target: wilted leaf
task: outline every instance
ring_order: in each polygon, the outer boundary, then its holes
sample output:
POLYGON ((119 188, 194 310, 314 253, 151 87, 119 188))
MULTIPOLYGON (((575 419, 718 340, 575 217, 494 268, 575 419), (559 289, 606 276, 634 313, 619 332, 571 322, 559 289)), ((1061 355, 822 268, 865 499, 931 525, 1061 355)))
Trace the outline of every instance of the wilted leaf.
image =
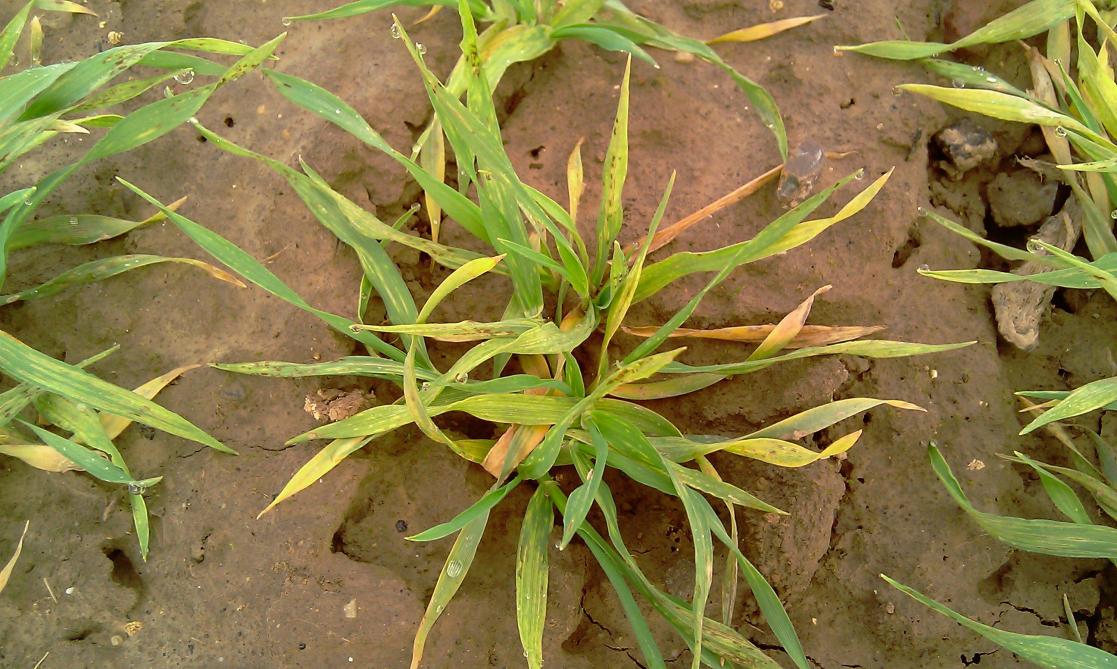
POLYGON ((15 566, 20 556, 23 546, 23 542, 29 527, 30 522, 28 519, 25 524, 13 555, 0 572, 0 593, 4 590, 8 583, 15 566))
POLYGON ((749 42, 761 40, 802 25, 808 24, 827 15, 824 14, 817 14, 819 15, 795 17, 759 24, 729 32, 707 41, 711 45, 728 42, 749 42))

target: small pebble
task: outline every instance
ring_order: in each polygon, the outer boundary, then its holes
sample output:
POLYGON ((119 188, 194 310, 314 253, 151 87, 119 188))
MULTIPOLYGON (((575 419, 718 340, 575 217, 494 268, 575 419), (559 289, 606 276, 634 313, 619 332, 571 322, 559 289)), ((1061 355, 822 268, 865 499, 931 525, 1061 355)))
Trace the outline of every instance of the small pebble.
POLYGON ((408 531, 408 524, 404 519, 400 519, 396 521, 395 526, 396 531, 402 533, 408 531))

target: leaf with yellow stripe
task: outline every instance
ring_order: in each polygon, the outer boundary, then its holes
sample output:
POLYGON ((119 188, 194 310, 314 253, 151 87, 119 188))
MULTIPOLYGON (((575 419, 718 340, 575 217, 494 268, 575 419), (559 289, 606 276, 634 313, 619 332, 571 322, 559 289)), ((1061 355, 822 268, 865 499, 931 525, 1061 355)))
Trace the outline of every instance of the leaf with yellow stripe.
POLYGON ((223 452, 236 454, 232 450, 177 414, 145 398, 104 381, 78 368, 59 361, 29 347, 7 333, 0 331, 0 370, 12 378, 24 383, 39 387, 105 412, 125 417, 171 434, 200 443, 223 452))

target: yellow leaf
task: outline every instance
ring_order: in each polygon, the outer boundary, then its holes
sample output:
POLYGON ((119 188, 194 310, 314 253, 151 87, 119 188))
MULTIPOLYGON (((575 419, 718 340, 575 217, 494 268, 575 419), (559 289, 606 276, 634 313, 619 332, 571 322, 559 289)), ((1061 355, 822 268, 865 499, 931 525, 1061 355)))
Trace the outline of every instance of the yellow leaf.
POLYGON ((622 384, 609 391, 608 395, 624 399, 645 401, 681 396, 706 388, 725 379, 724 375, 713 373, 682 375, 659 381, 640 383, 622 384))
POLYGON ((526 426, 518 425, 509 427, 488 452, 482 464, 486 471, 495 477, 499 476, 504 468, 504 463, 509 451, 515 448, 515 453, 507 471, 513 471, 542 441, 552 426, 544 425, 526 426))
POLYGON ((12 557, 0 572, 0 592, 2 592, 8 583, 17 561, 21 553, 24 539, 28 530, 30 521, 25 522, 23 531, 19 540, 15 551, 12 557))
MULTIPOLYGON (((805 325, 784 347, 792 349, 824 345, 854 340, 885 330, 884 326, 837 326, 805 325)), ((678 328, 668 337, 683 337, 747 343, 760 343, 777 327, 773 324, 738 326, 710 329, 678 328)), ((623 327, 627 334, 640 337, 649 337, 658 330, 658 326, 623 327)))
POLYGON ((572 220, 576 225, 580 200, 584 191, 584 178, 581 154, 581 148, 584 138, 580 138, 571 152, 567 162, 568 209, 572 220))
MULTIPOLYGON (((149 381, 134 389, 133 392, 149 400, 153 399, 159 392, 182 374, 201 365, 194 364, 179 367, 149 381)), ((101 423, 110 440, 114 439, 122 433, 133 421, 129 419, 109 414, 102 413, 100 417, 101 423)))
MULTIPOLYGON (((656 233, 648 250, 649 254, 667 245, 682 233, 720 211, 743 200, 758 191, 761 187, 775 179, 782 170, 782 164, 770 169, 764 173, 689 215, 662 229, 656 233)), ((643 244, 643 238, 629 246, 627 251, 629 255, 643 244)))
POLYGON ((443 9, 443 5, 433 5, 430 9, 423 17, 416 21, 414 25, 419 25, 431 19, 439 13, 443 9))
POLYGON ((19 459, 31 466, 44 471, 59 473, 83 469, 54 449, 44 444, 5 444, 0 446, 0 453, 19 459))
POLYGON ((354 437, 333 440, 306 463, 296 473, 287 483, 273 501, 266 506, 258 515, 258 519, 284 500, 305 489, 322 477, 348 456, 363 447, 372 437, 354 437))
POLYGON ((800 26, 808 24, 825 16, 825 13, 811 16, 794 17, 755 25, 729 32, 707 41, 708 45, 730 42, 749 42, 761 40, 800 26))
POLYGON ((815 298, 819 295, 830 290, 832 286, 826 285, 818 289, 778 323, 756 350, 749 356, 747 360, 760 360, 776 354, 798 335, 810 313, 815 298))

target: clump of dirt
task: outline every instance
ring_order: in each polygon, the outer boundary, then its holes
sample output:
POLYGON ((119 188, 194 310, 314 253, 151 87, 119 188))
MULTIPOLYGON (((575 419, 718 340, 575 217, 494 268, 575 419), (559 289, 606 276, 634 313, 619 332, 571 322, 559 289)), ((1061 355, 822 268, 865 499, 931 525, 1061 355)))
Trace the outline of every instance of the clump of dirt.
POLYGON ((335 388, 318 389, 312 394, 307 394, 304 399, 304 411, 313 416, 315 420, 327 420, 331 422, 339 421, 352 416, 370 407, 373 399, 362 390, 343 390, 335 388))
MULTIPOLYGON (((874 411, 819 438, 865 429, 847 460, 785 471, 725 456, 714 461, 726 479, 792 512, 779 520, 741 513, 745 551, 777 587, 816 667, 1018 667, 1014 657, 887 588, 876 574, 887 573, 988 624, 1029 633, 1057 633, 1065 591, 1100 645, 1114 644, 1113 570, 1105 564, 1016 554, 981 533, 948 498, 926 463, 925 442, 936 439, 979 509, 1032 517, 1055 517, 1036 481, 995 457, 1009 446, 1061 463, 1064 451, 1041 433, 1021 438, 1013 391, 1027 387, 1061 388, 1116 374, 1111 329, 1117 311, 1104 294, 1056 295, 1031 354, 999 345, 988 289, 924 280, 916 267, 971 267, 990 262, 974 246, 916 215, 919 206, 945 205, 971 227, 1010 237, 1028 229, 995 227, 989 195, 1020 169, 1011 157, 1037 154, 1027 127, 989 124, 998 152, 956 181, 941 174, 927 140, 953 121, 940 106, 913 95, 893 96, 893 85, 926 77, 910 65, 833 54, 832 46, 895 36, 897 21, 915 38, 940 38, 940 2, 834 1, 823 20, 760 43, 718 46, 728 61, 769 88, 782 107, 793 145, 807 139, 854 154, 821 167, 820 186, 864 166, 868 181, 895 167, 889 185, 865 212, 821 235, 805 249, 749 266, 708 296, 693 321, 699 328, 775 321, 821 284, 835 287, 814 305, 813 324, 885 324, 888 338, 938 343, 976 339, 977 345, 950 354, 899 360, 821 359, 774 367, 655 407, 690 433, 742 434, 833 398, 864 396, 909 399, 927 412, 874 411)), ((6 554, 23 519, 33 519, 22 558, 0 602, 0 666, 42 667, 407 667, 413 634, 450 545, 409 543, 405 536, 452 517, 484 493, 492 478, 409 429, 375 440, 297 497, 255 518, 319 445, 283 446, 285 439, 316 424, 302 409, 308 394, 325 417, 345 395, 321 397, 318 382, 238 377, 206 367, 164 391, 159 400, 242 452, 234 459, 159 433, 124 432, 120 445, 135 472, 166 477, 148 496, 153 526, 152 555, 146 564, 138 555, 123 494, 78 473, 47 475, 12 459, 0 459, 0 555, 6 554)), ((256 288, 240 290, 179 269, 152 269, 0 310, 0 328, 71 363, 118 341, 123 349, 93 371, 128 388, 185 362, 334 359, 354 353, 352 342, 256 288)), ((356 301, 360 264, 305 209, 283 181, 256 163, 219 152, 184 128, 149 146, 92 166, 46 205, 43 215, 79 211, 133 217, 151 214, 113 181, 120 174, 165 200, 192 195, 182 212, 241 245, 320 309, 349 314, 356 301)), ((739 90, 716 68, 663 56, 660 69, 633 64, 630 176, 623 242, 642 235, 672 169, 679 177, 667 220, 692 212, 780 162, 773 141, 739 90)), ((572 41, 533 63, 514 66, 501 89, 505 143, 515 165, 532 185, 563 200, 569 149, 585 138, 587 202, 594 203, 624 58, 572 41)), ((239 143, 286 161, 300 155, 348 197, 386 218, 410 208, 419 192, 395 162, 285 102, 255 76, 219 92, 198 116, 239 143)), ((421 81, 381 11, 351 20, 292 25, 278 67, 319 83, 347 100, 395 147, 407 149, 430 115, 421 81)), ((308 0, 229 3, 89 1, 101 19, 51 15, 43 56, 50 62, 96 53, 113 30, 129 42, 206 35, 260 44, 282 30, 280 17, 322 8, 308 0)), ((494 512, 472 572, 431 635, 425 667, 520 666, 513 610, 515 536, 530 491, 521 486, 494 512)), ((610 585, 583 546, 553 552, 546 654, 548 665, 572 668, 638 666, 640 654, 610 585)), ((684 511, 672 501, 611 478, 631 550, 653 580, 683 597, 693 569, 684 511)), ((708 38, 739 26, 821 11, 816 0, 786 0, 777 12, 767 3, 645 0, 630 6, 686 34, 708 38)), ((13 257, 12 285, 26 286, 93 257, 138 250, 169 255, 202 255, 171 226, 151 226, 88 248, 40 248, 13 257)), ((673 250, 703 250, 745 239, 783 210, 769 187, 677 239, 673 250)), ((451 11, 414 26, 432 70, 445 77, 456 59, 460 30, 451 11)), ((447 321, 474 317, 508 287, 495 281, 472 284, 442 306, 447 321)), ((705 279, 697 276, 635 308, 633 317, 658 324, 689 300, 705 279)), ((24 162, 19 184, 30 183, 83 146, 79 136, 24 162)), ((418 300, 440 277, 426 259, 392 248, 418 300)), ((746 595, 735 613, 735 624, 786 664, 746 595)), ((729 342, 704 342, 687 351, 693 361, 740 360, 748 353, 729 342)), ((653 630, 669 660, 688 661, 685 646, 663 621, 653 617, 653 630)), ((988 65, 1017 83, 1012 45, 983 50, 988 65)), ((952 29, 965 31, 962 10, 979 3, 951 2, 952 29)), ((466 233, 449 224, 442 231, 448 243, 467 244, 466 233)), ((399 8, 409 26, 425 11, 399 8)))

